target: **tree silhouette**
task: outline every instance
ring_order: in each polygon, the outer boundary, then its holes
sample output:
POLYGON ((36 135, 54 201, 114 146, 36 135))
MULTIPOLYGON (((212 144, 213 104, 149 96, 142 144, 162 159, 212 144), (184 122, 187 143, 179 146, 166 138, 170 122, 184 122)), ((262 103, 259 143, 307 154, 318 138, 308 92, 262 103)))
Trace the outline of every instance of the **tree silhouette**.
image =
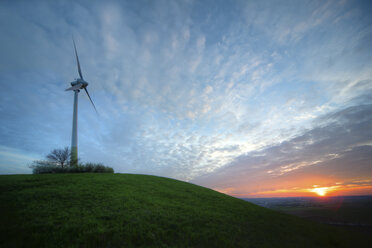
POLYGON ((64 149, 55 149, 50 152, 46 157, 49 161, 54 163, 62 168, 69 165, 70 151, 69 147, 65 147, 64 149))

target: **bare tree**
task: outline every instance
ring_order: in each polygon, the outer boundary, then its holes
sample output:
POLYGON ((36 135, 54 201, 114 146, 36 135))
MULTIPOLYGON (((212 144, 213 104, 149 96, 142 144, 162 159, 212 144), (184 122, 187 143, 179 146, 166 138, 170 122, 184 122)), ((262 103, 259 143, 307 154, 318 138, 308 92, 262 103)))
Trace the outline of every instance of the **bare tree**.
POLYGON ((63 168, 66 166, 68 166, 70 157, 70 151, 69 147, 65 147, 64 149, 55 149, 50 152, 46 157, 49 161, 53 162, 57 165, 62 167, 63 168))

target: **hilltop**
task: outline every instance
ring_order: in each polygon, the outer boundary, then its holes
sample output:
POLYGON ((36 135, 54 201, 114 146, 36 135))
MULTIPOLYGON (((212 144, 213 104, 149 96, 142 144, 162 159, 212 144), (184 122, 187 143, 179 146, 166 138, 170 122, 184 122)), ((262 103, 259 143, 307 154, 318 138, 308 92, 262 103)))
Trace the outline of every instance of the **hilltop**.
POLYGON ((22 175, 0 176, 0 232, 0 247, 351 247, 366 246, 368 239, 360 234, 354 233, 304 220, 255 205, 212 190, 181 181, 161 177, 127 174, 50 174, 46 175, 22 175))

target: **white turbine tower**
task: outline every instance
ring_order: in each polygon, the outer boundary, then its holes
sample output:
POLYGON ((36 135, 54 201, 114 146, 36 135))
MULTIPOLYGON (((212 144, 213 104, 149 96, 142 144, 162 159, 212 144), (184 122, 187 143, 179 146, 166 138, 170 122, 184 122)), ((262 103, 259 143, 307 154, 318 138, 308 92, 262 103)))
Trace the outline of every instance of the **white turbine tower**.
POLYGON ((73 42, 75 53, 77 64, 78 71, 80 78, 77 78, 75 81, 71 82, 71 87, 65 90, 68 91, 74 91, 74 97, 73 116, 72 131, 71 152, 71 166, 77 166, 78 158, 78 151, 77 147, 78 143, 77 134, 78 128, 77 130, 78 110, 78 94, 82 88, 83 89, 84 89, 88 96, 96 112, 98 113, 94 104, 87 90, 88 82, 86 82, 83 78, 81 70, 78 56, 76 46, 74 40, 73 41, 73 42))

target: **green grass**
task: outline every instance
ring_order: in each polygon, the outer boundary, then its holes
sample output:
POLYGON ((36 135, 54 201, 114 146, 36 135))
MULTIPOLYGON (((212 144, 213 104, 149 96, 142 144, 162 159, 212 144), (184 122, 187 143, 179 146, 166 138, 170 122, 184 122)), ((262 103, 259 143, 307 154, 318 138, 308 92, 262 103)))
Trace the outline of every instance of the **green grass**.
POLYGON ((0 247, 366 247, 368 239, 360 234, 345 231, 308 221, 261 207, 199 186, 175 180, 153 176, 122 174, 51 174, 47 175, 24 175, 0 176, 0 247))

